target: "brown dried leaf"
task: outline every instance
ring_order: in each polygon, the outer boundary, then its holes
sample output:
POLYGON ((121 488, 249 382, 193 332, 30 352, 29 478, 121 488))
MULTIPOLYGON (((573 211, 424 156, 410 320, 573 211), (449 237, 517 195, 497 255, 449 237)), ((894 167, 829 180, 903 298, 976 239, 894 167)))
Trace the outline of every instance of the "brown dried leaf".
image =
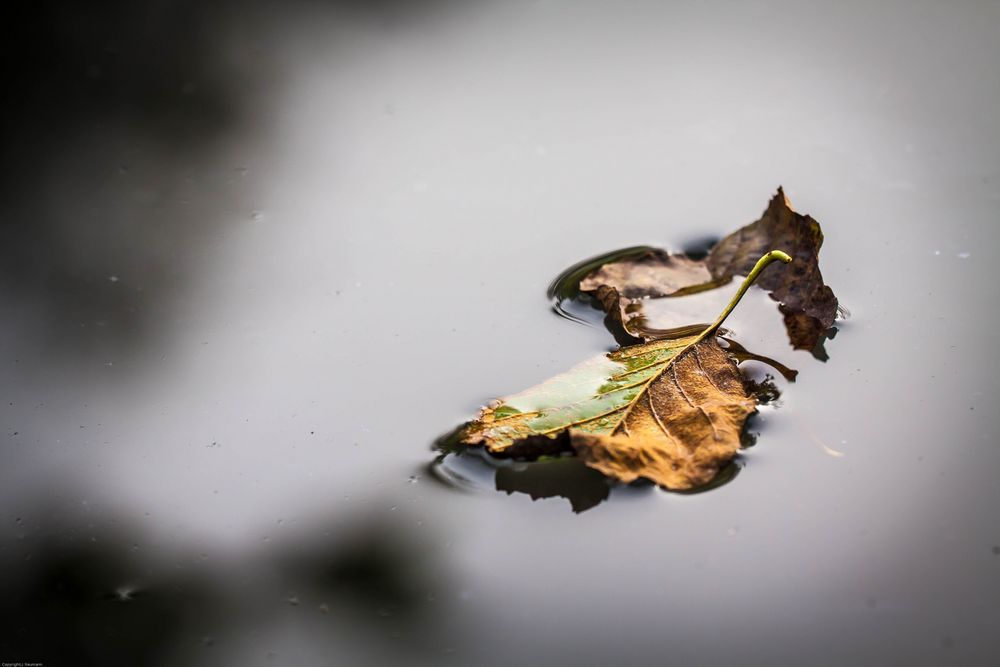
POLYGON ((780 248, 795 260, 791 265, 774 266, 762 274, 757 284, 769 292, 772 299, 779 302, 790 340, 795 348, 813 350, 823 333, 833 325, 837 314, 838 302, 831 288, 824 283, 818 264, 818 254, 823 242, 823 235, 819 223, 811 217, 794 212, 781 187, 770 202, 767 209, 759 220, 729 235, 713 247, 706 261, 711 274, 719 279, 742 275, 751 270, 760 254, 771 248, 780 248))
POLYGON ((835 320, 838 303, 833 291, 824 283, 818 264, 818 256, 823 237, 819 224, 813 218, 795 213, 780 186, 761 218, 729 235, 714 246, 705 260, 694 260, 660 250, 650 250, 641 255, 606 264, 584 277, 579 286, 581 291, 596 297, 607 314, 606 324, 618 341, 624 344, 657 339, 667 333, 649 326, 642 312, 642 299, 680 296, 717 287, 728 282, 735 276, 748 273, 760 255, 772 248, 782 249, 794 258, 794 264, 773 266, 759 278, 758 285, 769 292, 772 299, 779 302, 790 341, 795 348, 813 350, 835 320))

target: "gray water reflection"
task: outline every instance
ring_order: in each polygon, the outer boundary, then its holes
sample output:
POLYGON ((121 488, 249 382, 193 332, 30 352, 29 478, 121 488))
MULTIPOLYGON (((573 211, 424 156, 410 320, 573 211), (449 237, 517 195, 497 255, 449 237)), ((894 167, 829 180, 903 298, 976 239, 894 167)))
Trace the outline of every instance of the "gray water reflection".
MULTIPOLYGON (((117 580, 100 567, 133 573, 152 591, 190 580, 216 603, 150 603, 149 617, 164 630, 138 648, 164 664, 191 664, 198 649, 206 664, 416 663, 497 664, 992 664, 1000 623, 1000 505, 996 359, 989 354, 996 322, 991 256, 997 251, 1000 19, 995 3, 629 3, 551 2, 429 4, 424 11, 384 2, 374 16, 357 3, 218 10, 220 30, 190 48, 221 59, 220 111, 200 120, 178 111, 192 141, 146 132, 130 86, 51 142, 41 142, 27 175, 5 160, 2 320, 0 331, 0 538, 6 559, 4 618, 33 619, 27 627, 67 627, 36 613, 51 571, 82 583, 67 613, 99 606, 117 580), (800 371, 799 379, 755 422, 759 437, 734 482, 699 496, 613 490, 607 501, 575 515, 562 497, 533 499, 529 493, 458 494, 413 474, 428 462, 430 442, 490 399, 530 386, 609 346, 606 332, 552 316, 543 290, 560 268, 612 248, 645 243, 675 248, 755 220, 777 185, 824 226, 823 275, 851 311, 823 363, 759 333, 755 320, 734 326, 742 343, 800 371), (418 546, 400 548, 418 573, 400 575, 400 617, 363 604, 385 594, 357 569, 324 570, 328 554, 370 525, 389 542, 409 531, 418 546), (96 535, 114 549, 62 557, 58 541, 116 521, 136 526, 141 543, 96 535), (192 580, 146 563, 196 561, 205 552, 209 563, 192 580), (48 513, 71 517, 33 533, 17 522, 48 513), (318 607, 336 592, 346 607, 326 616, 318 607), (218 630, 198 614, 218 609, 227 623, 218 630), (37 219, 39 232, 7 231, 37 219), (41 569, 19 566, 26 549, 41 569), (406 602, 429 590, 437 602, 406 602), (422 636, 426 616, 440 635, 422 636)), ((399 561, 379 538, 361 538, 353 560, 399 561)))

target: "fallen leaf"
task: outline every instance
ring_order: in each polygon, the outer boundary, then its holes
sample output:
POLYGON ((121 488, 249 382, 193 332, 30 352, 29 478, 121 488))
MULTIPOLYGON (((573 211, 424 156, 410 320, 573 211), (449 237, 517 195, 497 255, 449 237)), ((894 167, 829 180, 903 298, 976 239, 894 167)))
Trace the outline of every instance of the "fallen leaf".
POLYGON ((672 332, 650 327, 643 313, 643 299, 681 296, 718 287, 751 270, 758 257, 769 248, 781 248, 795 259, 791 266, 775 266, 761 276, 757 284, 778 302, 791 343, 795 349, 816 350, 835 320, 839 304, 832 290, 824 283, 818 264, 818 254, 824 238, 819 223, 809 216, 795 213, 780 186, 761 218, 729 235, 717 243, 701 261, 655 249, 645 248, 604 264, 581 279, 578 290, 595 298, 607 314, 605 323, 621 344, 655 340, 672 332))
POLYGON ((823 333, 833 325, 837 314, 838 302, 831 288, 824 283, 818 264, 818 255, 823 242, 823 236, 819 223, 809 216, 796 213, 780 187, 759 220, 734 232, 714 246, 705 261, 715 279, 731 278, 736 275, 743 275, 753 267, 757 257, 769 248, 780 247, 795 260, 793 265, 776 267, 761 275, 757 285, 769 292, 772 299, 779 302, 791 342, 795 348, 812 350, 819 342, 823 333))
POLYGON ((482 446, 493 455, 530 459, 570 450, 590 467, 626 483, 643 477, 669 489, 690 489, 709 483, 737 453, 745 419, 756 410, 756 401, 746 390, 736 363, 716 341, 717 330, 755 279, 774 261, 790 262, 792 258, 780 251, 771 251, 760 258, 723 314, 696 334, 626 347, 584 363, 529 390, 492 403, 458 433, 461 444, 482 446))

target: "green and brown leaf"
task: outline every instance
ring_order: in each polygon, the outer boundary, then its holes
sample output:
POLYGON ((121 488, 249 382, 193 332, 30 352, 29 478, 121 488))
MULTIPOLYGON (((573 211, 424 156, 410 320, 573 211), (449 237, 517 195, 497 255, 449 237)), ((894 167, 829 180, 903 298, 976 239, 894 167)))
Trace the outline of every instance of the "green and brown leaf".
POLYGON ((690 489, 706 484, 738 453, 744 421, 755 411, 756 401, 747 391, 734 359, 719 345, 716 334, 723 321, 755 279, 776 259, 788 263, 792 258, 780 251, 770 251, 757 261, 731 302, 715 322, 692 334, 630 346, 584 363, 533 388, 492 403, 458 433, 463 445, 482 446, 493 455, 528 459, 569 449, 593 469, 626 483, 643 477, 672 490, 690 489))

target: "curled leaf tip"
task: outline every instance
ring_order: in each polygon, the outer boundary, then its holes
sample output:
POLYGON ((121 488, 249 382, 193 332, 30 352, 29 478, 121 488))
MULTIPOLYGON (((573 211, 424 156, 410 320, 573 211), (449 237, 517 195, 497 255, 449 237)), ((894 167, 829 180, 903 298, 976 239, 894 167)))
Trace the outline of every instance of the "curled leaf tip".
POLYGON ((762 260, 769 257, 779 260, 786 264, 792 262, 792 257, 786 253, 782 251, 778 250, 772 250, 765 255, 762 260))

